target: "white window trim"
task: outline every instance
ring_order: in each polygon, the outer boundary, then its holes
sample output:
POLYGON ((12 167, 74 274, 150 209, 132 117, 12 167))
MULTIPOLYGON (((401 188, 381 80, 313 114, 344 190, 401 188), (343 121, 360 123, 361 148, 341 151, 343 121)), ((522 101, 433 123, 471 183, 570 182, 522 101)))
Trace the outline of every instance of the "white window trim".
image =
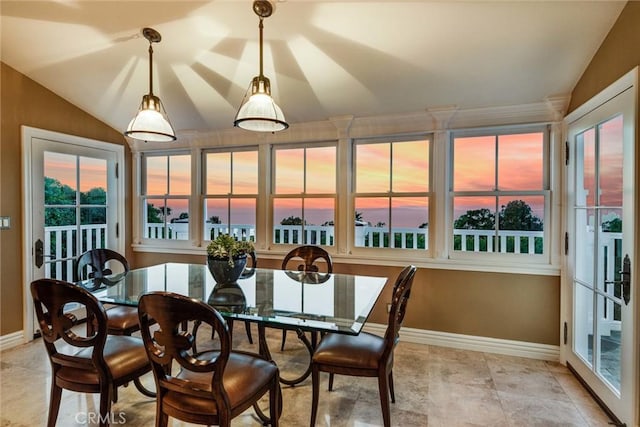
POLYGON ((338 236, 337 231, 339 226, 338 213, 340 182, 338 178, 340 166, 339 161, 340 141, 336 140, 328 140, 326 141, 316 141, 312 143, 304 142, 283 145, 281 146, 274 145, 270 146, 269 155, 269 189, 268 198, 270 223, 266 233, 268 236, 267 246, 272 249, 286 253, 293 249, 294 247, 308 243, 299 242, 299 244, 275 243, 274 227, 276 222, 274 215, 274 199, 292 198, 309 199, 325 198, 334 200, 334 245, 320 245, 330 253, 334 252, 338 244, 338 236), (277 195, 274 193, 275 189, 273 186, 275 182, 275 152, 280 149, 296 149, 315 148, 317 147, 335 147, 336 151, 336 192, 334 193, 306 195, 308 193, 294 194, 281 194, 277 195))
POLYGON ((191 191, 190 195, 170 196, 159 196, 171 199, 186 199, 189 203, 189 218, 199 222, 202 215, 197 207, 201 202, 200 193, 195 191, 200 189, 201 177, 201 168, 193 165, 199 158, 199 149, 186 150, 180 149, 178 150, 155 150, 143 152, 134 152, 132 162, 132 210, 133 214, 132 227, 132 246, 135 251, 143 251, 165 253, 199 253, 198 249, 202 244, 202 237, 195 234, 197 227, 193 227, 190 220, 189 233, 189 238, 184 240, 166 239, 148 239, 143 237, 145 219, 143 213, 143 199, 147 200, 147 195, 143 194, 144 182, 143 174, 144 170, 143 163, 145 155, 150 156, 190 155, 191 165, 191 191))
MULTIPOLYGON (((259 146, 255 146, 232 147, 219 147, 202 150, 196 158, 198 159, 198 165, 193 165, 192 170, 197 170, 201 178, 197 179, 200 184, 199 191, 195 194, 199 195, 198 199, 199 203, 195 211, 203 213, 199 220, 197 233, 199 233, 200 243, 201 246, 207 246, 210 241, 205 235, 204 213, 206 200, 221 199, 231 200, 236 199, 253 199, 256 203, 256 209, 255 214, 256 218, 255 231, 255 235, 256 241, 258 236, 259 209, 258 208, 260 193, 260 153, 259 146), (240 152, 256 152, 258 157, 257 162, 258 169, 257 174, 258 181, 257 194, 237 194, 229 193, 225 195, 219 194, 218 195, 206 193, 207 168, 206 161, 207 154, 212 153, 230 153, 232 158, 234 153, 240 152)), ((233 171, 231 173, 231 185, 233 185, 233 171)))
MULTIPOLYGON (((434 214, 433 203, 435 196, 435 192, 433 184, 434 176, 433 168, 434 136, 431 132, 390 135, 373 138, 361 138, 352 140, 349 148, 351 152, 351 161, 348 172, 351 176, 352 182, 345 190, 350 200, 350 220, 346 223, 351 230, 347 244, 350 254, 357 256, 386 259, 409 258, 413 260, 432 259, 434 241, 433 234, 434 214), (381 197, 384 193, 362 193, 358 194, 354 191, 355 177, 354 163, 356 147, 358 143, 364 144, 387 143, 416 141, 427 140, 429 148, 429 166, 428 177, 430 184, 427 192, 420 192, 420 198, 424 193, 428 199, 428 222, 430 226, 427 238, 427 249, 377 248, 360 247, 355 245, 355 229, 350 223, 355 217, 355 201, 357 197, 381 197)), ((392 196, 403 193, 385 193, 384 196, 392 196)))
POLYGON ((554 160, 555 144, 559 135, 560 128, 551 126, 545 122, 540 124, 514 125, 460 130, 451 132, 447 143, 448 161, 447 185, 446 189, 448 218, 447 227, 448 252, 450 260, 474 263, 478 262, 489 263, 497 267, 503 264, 517 263, 521 265, 531 265, 534 269, 538 266, 548 266, 554 269, 559 268, 559 263, 554 266, 552 260, 558 258, 553 256, 552 248, 556 246, 555 237, 551 231, 556 223, 553 216, 553 203, 559 192, 557 187, 558 181, 552 173, 554 160), (456 137, 506 135, 521 133, 539 132, 544 131, 543 189, 532 191, 474 191, 467 193, 481 195, 500 195, 521 194, 542 195, 545 199, 543 236, 544 242, 544 250, 542 255, 512 253, 459 251, 453 250, 453 203, 455 196, 463 195, 468 192, 460 191, 453 191, 453 164, 451 156, 453 146, 453 142, 456 137))
MULTIPOLYGON (((403 266, 410 262, 422 268, 559 276, 562 237, 560 233, 560 213, 562 207, 559 188, 564 160, 564 146, 561 142, 561 122, 569 102, 570 96, 560 96, 529 104, 483 108, 462 109, 452 106, 424 110, 406 114, 364 117, 343 116, 331 118, 325 121, 295 124, 285 132, 270 134, 260 134, 252 132, 239 132, 235 129, 206 132, 182 132, 172 148, 199 152, 204 149, 227 146, 234 147, 259 144, 259 177, 271 176, 270 152, 273 145, 297 143, 320 143, 333 140, 338 140, 338 151, 336 225, 336 244, 330 251, 336 262, 350 264, 403 266), (533 125, 551 125, 549 157, 549 187, 551 194, 548 232, 549 236, 549 263, 539 264, 500 261, 449 259, 448 227, 439 227, 430 234, 431 257, 416 258, 413 250, 406 256, 397 249, 390 250, 391 254, 353 254, 350 243, 353 238, 353 227, 342 227, 341 224, 349 224, 354 210, 349 191, 351 187, 351 140, 367 138, 382 138, 393 135, 434 133, 431 166, 433 175, 431 191, 433 195, 430 208, 430 224, 449 224, 447 173, 449 158, 447 146, 451 132, 470 129, 511 126, 528 126, 533 125)), ((176 247, 140 244, 136 227, 135 212, 139 212, 140 164, 140 153, 144 151, 166 150, 166 145, 129 141, 133 154, 133 246, 135 251, 205 255, 205 250, 201 242, 194 241, 191 246, 176 247)), ((287 250, 270 244, 273 219, 270 210, 270 180, 261 179, 259 183, 258 210, 256 235, 258 256, 267 259, 280 259, 287 250)), ((198 153, 192 173, 195 199, 201 194, 194 189, 202 184, 198 153)), ((195 200, 193 206, 198 206, 203 201, 195 200)))

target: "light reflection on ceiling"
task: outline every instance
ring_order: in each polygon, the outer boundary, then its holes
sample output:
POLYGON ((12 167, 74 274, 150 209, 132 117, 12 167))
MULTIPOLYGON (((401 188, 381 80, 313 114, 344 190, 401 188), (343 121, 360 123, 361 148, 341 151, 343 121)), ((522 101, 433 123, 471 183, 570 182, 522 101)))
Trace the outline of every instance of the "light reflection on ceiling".
MULTIPOLYGON (((264 21, 264 75, 271 80, 273 95, 291 124, 322 120, 347 114, 358 117, 411 112, 448 105, 466 108, 528 104, 570 92, 626 3, 622 1, 449 1, 399 2, 339 1, 330 2, 290 0, 277 2, 275 13, 264 21)), ((229 129, 251 78, 258 74, 258 21, 249 1, 1 1, 1 60, 119 131, 124 129, 138 108, 142 95, 148 91, 148 45, 140 33, 142 27, 153 27, 162 34, 162 41, 154 46, 154 91, 162 100, 177 132, 229 129)))

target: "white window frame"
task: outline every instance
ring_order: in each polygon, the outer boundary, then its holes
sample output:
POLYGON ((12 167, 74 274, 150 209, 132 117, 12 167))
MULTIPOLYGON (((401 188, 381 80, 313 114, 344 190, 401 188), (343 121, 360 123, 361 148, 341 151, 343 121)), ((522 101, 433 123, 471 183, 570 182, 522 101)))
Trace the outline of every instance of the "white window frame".
MULTIPOLYGON (((285 198, 306 199, 334 199, 334 238, 333 245, 319 245, 326 249, 329 253, 334 253, 339 244, 339 237, 338 232, 339 222, 338 218, 339 206, 339 193, 341 187, 338 181, 339 169, 339 143, 336 139, 332 141, 328 141, 308 143, 280 144, 271 146, 270 166, 271 165, 269 201, 269 217, 271 218, 268 236, 268 245, 276 250, 289 250, 297 246, 308 244, 302 241, 303 237, 296 243, 276 243, 274 229, 277 222, 274 213, 274 205, 276 199, 287 199, 285 198), (280 150, 317 148, 320 147, 334 147, 336 157, 335 172, 335 193, 324 193, 320 194, 303 192, 299 194, 276 194, 275 189, 276 159, 276 151, 280 150)), ((304 178, 306 181, 306 159, 305 157, 304 178)), ((304 221, 304 208, 301 216, 304 221)))
MULTIPOLYGON (((201 186, 202 190, 202 195, 198 206, 193 210, 201 210, 203 214, 197 230, 205 246, 210 241, 204 234, 206 228, 204 224, 205 216, 206 201, 212 199, 221 199, 225 200, 242 199, 251 199, 255 200, 255 216, 256 220, 254 225, 255 229, 253 237, 254 244, 258 240, 260 219, 259 216, 259 198, 261 179, 264 179, 260 172, 261 166, 260 167, 261 160, 260 151, 258 146, 244 146, 240 147, 230 147, 207 149, 202 151, 200 164, 202 168, 202 182, 201 186), (250 152, 248 151, 257 153, 257 176, 258 178, 256 194, 235 194, 231 191, 226 195, 206 193, 207 167, 207 154, 212 153, 230 153, 231 157, 231 168, 233 168, 233 153, 244 152, 250 152)), ((231 169, 231 181, 233 187, 233 169, 231 169)), ((227 216, 230 217, 230 208, 228 208, 227 216)), ((230 220, 229 228, 234 224, 230 220)))
POLYGON ((196 232, 202 228, 197 225, 200 220, 199 210, 196 208, 199 202, 194 189, 200 187, 194 184, 199 181, 199 175, 194 167, 194 153, 189 150, 163 150, 161 151, 148 151, 137 153, 134 159, 134 165, 135 181, 134 185, 136 202, 133 207, 134 211, 138 213, 137 219, 134 223, 134 232, 133 247, 140 246, 158 248, 160 252, 170 252, 174 249, 184 250, 195 247, 197 241, 194 237, 196 232), (189 204, 189 231, 187 239, 172 239, 162 238, 152 239, 144 237, 144 229, 146 221, 145 212, 145 203, 150 198, 164 198, 172 200, 187 200, 189 204), (153 157, 168 157, 181 155, 190 156, 191 170, 191 189, 189 195, 146 195, 146 158, 153 157))
MULTIPOLYGON (((355 226, 350 224, 349 238, 348 245, 350 253, 360 257, 365 257, 397 260, 406 259, 425 261, 433 257, 434 237, 434 220, 436 216, 434 206, 435 195, 437 191, 434 187, 434 150, 435 138, 432 133, 421 133, 417 134, 403 134, 372 138, 360 138, 352 140, 351 147, 351 162, 350 171, 352 184, 349 189, 350 210, 349 217, 352 223, 356 213, 355 204, 357 198, 362 197, 426 197, 428 201, 428 220, 427 249, 384 248, 380 247, 375 248, 356 246, 355 241, 355 226), (394 143, 417 141, 427 140, 429 153, 428 191, 412 193, 356 193, 356 147, 361 144, 394 143)), ((390 157, 389 162, 394 161, 390 157)))
POLYGON ((451 131, 448 142, 447 193, 447 252, 450 260, 472 263, 478 262, 493 266, 497 266, 516 262, 522 265, 551 265, 553 248, 556 240, 552 238, 552 231, 557 223, 557 212, 553 212, 552 206, 554 202, 554 182, 557 178, 553 172, 554 134, 551 126, 547 124, 538 124, 534 125, 520 125, 451 131), (543 254, 506 253, 498 252, 482 252, 454 250, 454 198, 465 196, 489 196, 493 197, 526 196, 544 196, 543 243, 543 254), (543 132, 543 188, 539 190, 453 191, 454 162, 453 150, 455 138, 466 137, 498 136, 538 132, 543 132))

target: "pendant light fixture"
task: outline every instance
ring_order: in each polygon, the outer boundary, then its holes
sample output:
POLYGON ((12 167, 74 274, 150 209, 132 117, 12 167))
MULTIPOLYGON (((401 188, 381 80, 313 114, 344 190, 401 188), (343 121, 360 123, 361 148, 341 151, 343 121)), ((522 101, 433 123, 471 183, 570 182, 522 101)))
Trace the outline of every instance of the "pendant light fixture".
POLYGON ((152 65, 153 52, 152 43, 157 43, 161 41, 161 35, 155 30, 151 28, 145 28, 141 31, 143 35, 149 42, 149 93, 143 96, 142 101, 137 114, 130 122, 124 135, 129 137, 147 142, 171 142, 176 140, 175 132, 168 118, 165 110, 160 98, 153 94, 153 63, 152 65))
POLYGON ((253 78, 249 86, 234 120, 234 126, 252 131, 265 132, 274 132, 283 130, 288 128, 289 126, 280 107, 276 104, 271 95, 270 80, 263 75, 263 19, 272 15, 273 11, 273 6, 271 2, 266 0, 257 0, 253 2, 253 10, 259 18, 260 54, 259 75, 253 78))

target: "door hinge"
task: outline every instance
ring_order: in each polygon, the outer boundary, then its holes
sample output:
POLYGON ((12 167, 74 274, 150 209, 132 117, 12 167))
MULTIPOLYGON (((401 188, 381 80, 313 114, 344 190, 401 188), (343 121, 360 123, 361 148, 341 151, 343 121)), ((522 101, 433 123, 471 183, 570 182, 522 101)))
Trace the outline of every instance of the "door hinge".
POLYGON ((566 346, 568 339, 568 326, 567 322, 564 322, 563 331, 563 341, 566 346))
POLYGON ((569 145, 568 141, 565 141, 565 165, 568 165, 569 163, 569 145))
POLYGON ((569 237, 568 232, 565 232, 564 247, 564 251, 565 255, 568 255, 569 247, 569 237))
POLYGON ((119 223, 116 223, 115 226, 115 232, 116 238, 119 238, 119 223))

